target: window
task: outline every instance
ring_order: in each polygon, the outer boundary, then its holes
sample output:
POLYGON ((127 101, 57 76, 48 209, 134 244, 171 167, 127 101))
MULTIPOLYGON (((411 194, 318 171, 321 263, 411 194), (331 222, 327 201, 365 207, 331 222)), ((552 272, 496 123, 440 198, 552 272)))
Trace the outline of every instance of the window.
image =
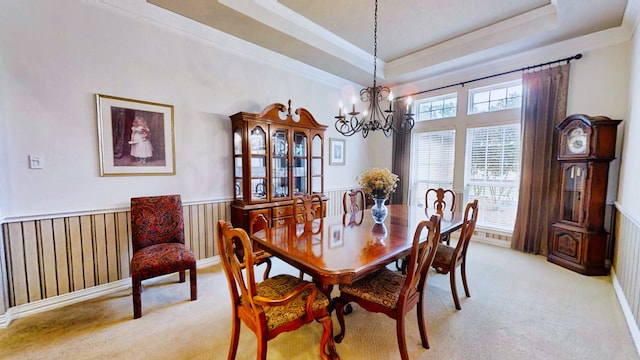
POLYGON ((522 84, 521 80, 520 80, 469 90, 469 100, 468 113, 472 114, 517 108, 521 107, 522 97, 522 84))
POLYGON ((440 131, 416 133, 412 141, 413 150, 411 154, 412 158, 412 176, 413 182, 411 203, 420 206, 424 206, 424 196, 428 188, 436 188, 440 187, 449 189, 453 188, 454 165, 455 151, 455 130, 440 131))
POLYGON ((456 116, 457 102, 457 94, 455 93, 445 95, 431 98, 430 98, 416 102, 417 114, 417 121, 432 120, 446 118, 451 118, 456 116))
POLYGON ((479 200, 478 226, 492 228, 510 232, 513 231, 517 207, 520 171, 520 124, 510 124, 508 125, 473 128, 467 129, 467 137, 465 167, 465 196, 468 200, 475 199, 479 200))
POLYGON ((478 198, 480 207, 477 226, 489 238, 501 239, 513 232, 517 207, 519 187, 521 150, 520 127, 522 95, 522 80, 520 74, 510 74, 499 79, 484 79, 476 88, 458 87, 453 93, 447 93, 451 89, 442 89, 428 98, 416 99, 413 110, 417 119, 426 121, 416 121, 413 131, 410 160, 411 164, 409 204, 424 206, 424 196, 427 189, 440 187, 453 190, 457 196, 455 209, 463 210, 469 201, 478 198), (458 110, 448 109, 449 104, 461 106, 458 110))

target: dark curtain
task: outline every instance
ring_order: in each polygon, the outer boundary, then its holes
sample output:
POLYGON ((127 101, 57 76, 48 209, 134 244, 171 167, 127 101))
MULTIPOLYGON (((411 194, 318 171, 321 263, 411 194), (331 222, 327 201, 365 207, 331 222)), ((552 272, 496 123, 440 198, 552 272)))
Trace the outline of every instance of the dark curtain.
POLYGON ((570 65, 568 64, 525 74, 523 78, 522 128, 522 163, 518 207, 512 242, 512 248, 529 253, 547 255, 551 226, 557 217, 559 196, 559 176, 560 166, 557 160, 557 133, 555 126, 565 118, 570 65))
MULTIPOLYGON (((392 204, 408 204, 408 193, 410 185, 409 182, 410 155, 411 132, 404 134, 399 134, 393 131, 392 144, 392 172, 400 177, 395 193, 391 195, 390 202, 392 204)), ((399 98, 394 101, 394 115, 395 119, 403 120, 404 115, 404 103, 399 98)))

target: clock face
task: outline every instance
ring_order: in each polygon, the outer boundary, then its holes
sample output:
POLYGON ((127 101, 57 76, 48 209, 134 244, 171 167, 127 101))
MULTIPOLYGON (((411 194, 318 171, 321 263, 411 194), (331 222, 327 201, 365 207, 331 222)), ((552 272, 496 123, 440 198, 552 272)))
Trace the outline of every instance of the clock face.
POLYGON ((577 128, 570 131, 567 137, 567 149, 569 153, 576 154, 582 154, 586 153, 587 147, 587 137, 582 128, 577 128))

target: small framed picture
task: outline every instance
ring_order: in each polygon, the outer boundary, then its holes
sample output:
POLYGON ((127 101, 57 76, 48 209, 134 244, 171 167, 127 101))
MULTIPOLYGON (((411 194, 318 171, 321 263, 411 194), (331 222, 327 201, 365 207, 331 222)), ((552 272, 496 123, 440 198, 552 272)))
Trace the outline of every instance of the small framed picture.
POLYGON ((341 246, 344 244, 343 233, 343 229, 342 225, 333 225, 329 227, 330 236, 329 239, 329 245, 328 243, 329 248, 333 248, 341 246))
POLYGON ((340 139, 330 138, 329 141, 329 148, 330 152, 329 157, 329 165, 345 165, 345 149, 346 151, 345 144, 346 144, 344 139, 340 139))
POLYGON ((100 167, 100 176, 159 175, 175 175, 176 171, 175 160, 174 135, 174 107, 170 105, 96 94, 97 109, 100 167))

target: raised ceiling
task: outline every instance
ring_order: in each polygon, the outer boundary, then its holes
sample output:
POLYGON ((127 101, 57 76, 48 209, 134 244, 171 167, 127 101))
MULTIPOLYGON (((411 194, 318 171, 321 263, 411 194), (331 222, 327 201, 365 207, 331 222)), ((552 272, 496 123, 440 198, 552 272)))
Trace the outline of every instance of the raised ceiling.
MULTIPOLYGON (((401 83, 512 55, 516 53, 604 30, 621 26, 627 1, 623 0, 416 0, 378 0, 378 76, 386 82, 401 83)), ((229 34, 351 81, 364 85, 371 83, 373 68, 373 32, 374 0, 146 0, 151 3, 229 34)))

